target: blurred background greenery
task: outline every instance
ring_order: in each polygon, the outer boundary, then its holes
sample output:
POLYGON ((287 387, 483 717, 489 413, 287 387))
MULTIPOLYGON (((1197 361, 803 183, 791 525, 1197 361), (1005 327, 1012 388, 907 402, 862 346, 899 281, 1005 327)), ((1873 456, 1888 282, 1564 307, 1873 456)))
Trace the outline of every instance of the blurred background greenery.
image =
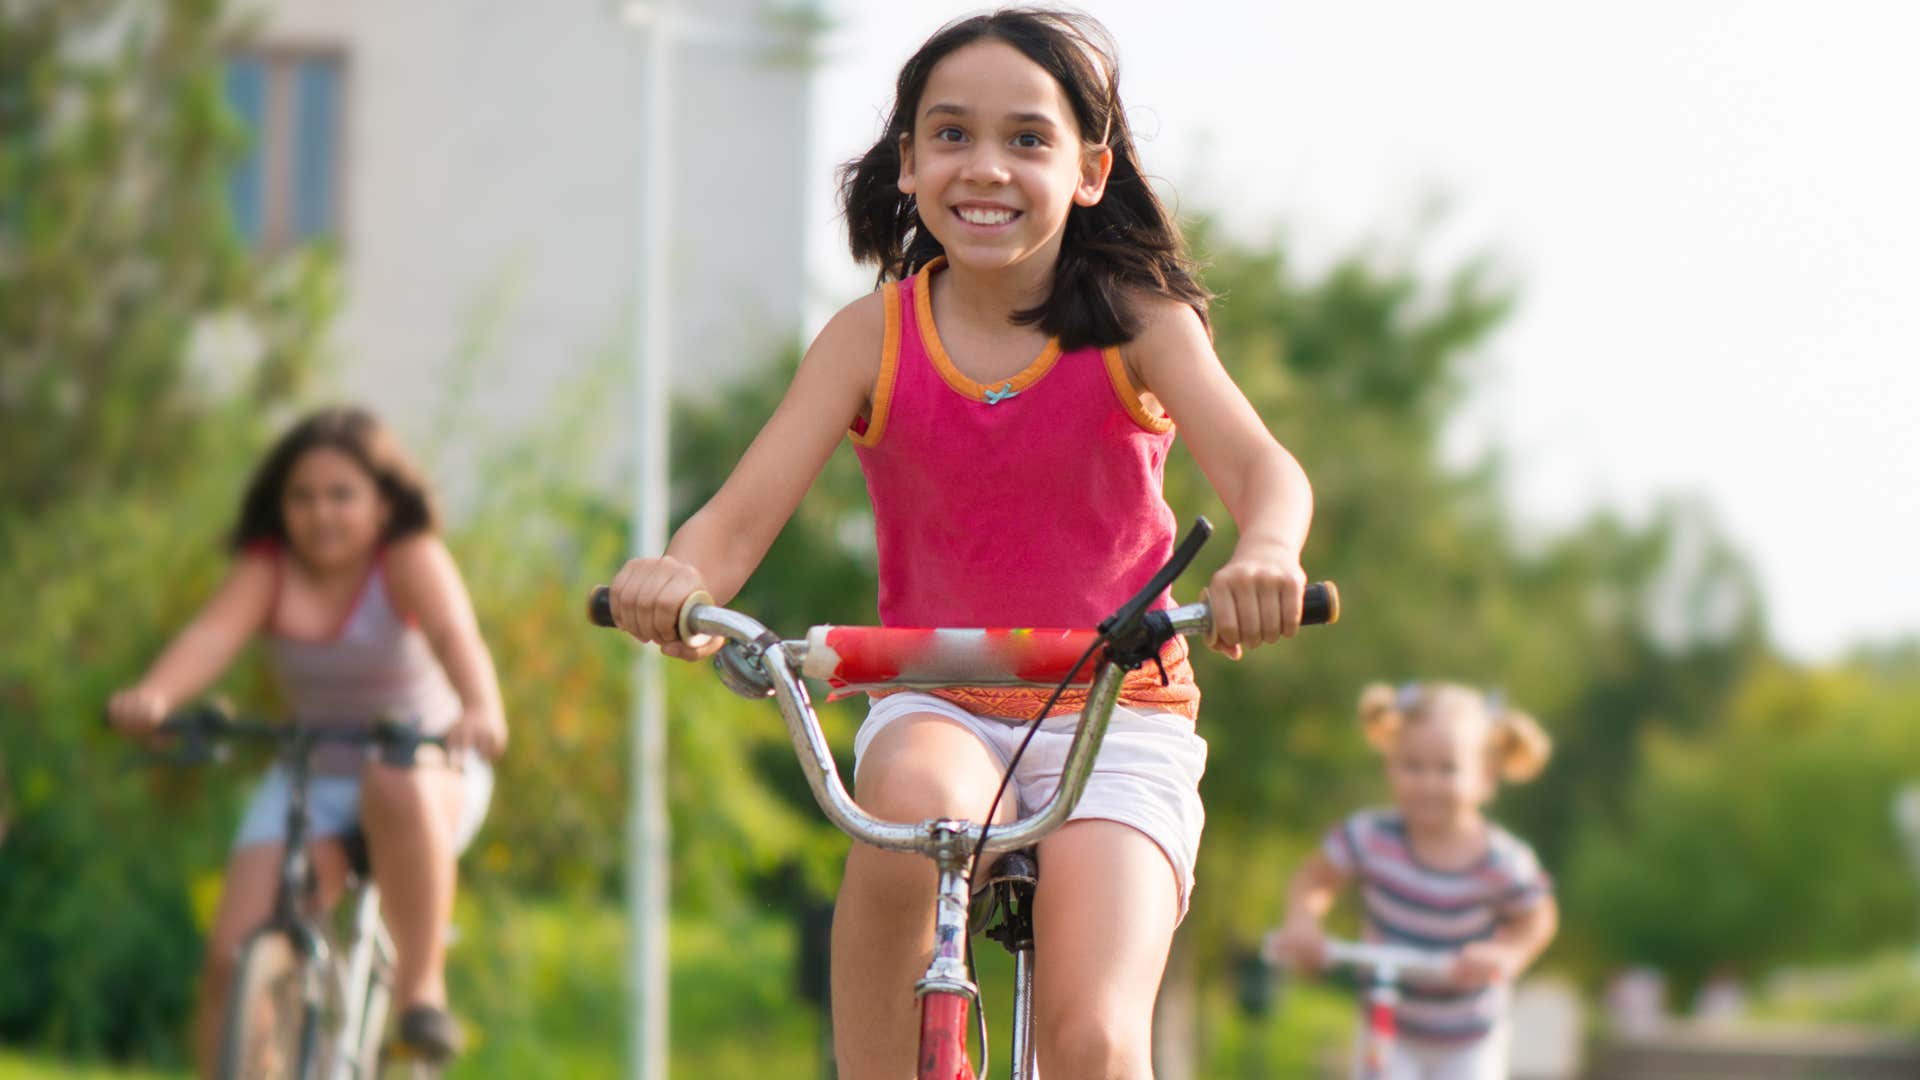
MULTIPOLYGON (((1708 974, 1733 970, 1756 987, 1781 970, 1826 970, 1761 997, 1759 1019, 1840 1020, 1920 1033, 1911 950, 1920 906, 1890 809, 1898 786, 1920 776, 1920 645, 1894 642, 1816 667, 1788 660, 1770 641, 1760 583, 1707 505, 1676 500, 1648 522, 1603 515, 1547 536, 1519 529, 1503 501, 1498 455, 1459 466, 1441 441, 1515 292, 1491 264, 1472 261, 1441 274, 1369 251, 1308 276, 1277 245, 1248 246, 1202 222, 1192 232, 1214 291, 1218 351, 1269 424, 1309 468, 1318 498, 1309 570, 1341 583, 1347 619, 1236 664, 1203 657, 1209 830, 1167 993, 1188 1002, 1199 1076, 1299 1075, 1348 1036, 1338 995, 1296 990, 1273 1016, 1247 1016, 1236 1002, 1236 967, 1277 912, 1286 876, 1331 820, 1385 793, 1352 715, 1365 681, 1435 675, 1497 685, 1547 723, 1558 752, 1544 779, 1501 796, 1497 816, 1535 844, 1559 880, 1565 929, 1544 963, 1592 996, 1628 965, 1657 968, 1682 1004, 1708 974)), ((213 0, 193 0, 91 58, 64 48, 118 9, 102 2, 0 8, 0 598, 0 1075, 179 1075, 195 968, 246 774, 135 769, 97 721, 108 692, 130 681, 209 593, 246 470, 331 363, 322 344, 338 304, 337 257, 323 243, 265 256, 238 236, 225 206, 227 172, 246 139, 220 94, 228 34, 213 0), (259 339, 259 359, 241 379, 220 378, 195 361, 211 328, 240 323, 259 339)), ((610 354, 536 426, 483 451, 484 487, 455 514, 449 533, 501 673, 515 735, 487 824, 465 862, 452 992, 477 1039, 456 1076, 613 1075, 624 1060, 621 887, 626 797, 627 645, 583 626, 578 600, 624 558, 627 510, 606 475, 593 409, 622 384, 610 354)), ((674 1064, 681 1076, 748 1077, 816 1061, 823 1032, 798 975, 802 917, 831 896, 846 845, 816 814, 773 710, 728 696, 701 667, 670 666, 674 1064)), ((737 605, 781 629, 872 618, 864 490, 851 454, 839 453, 737 605)), ((674 508, 683 516, 716 487, 783 389, 790 354, 722 393, 680 404, 674 416, 674 508)), ((1177 513, 1229 522, 1190 460, 1177 453, 1167 483, 1177 513)), ((273 691, 248 662, 223 687, 242 707, 271 710, 273 691)), ((1233 544, 1217 539, 1182 588, 1189 596, 1233 544)), ((838 746, 848 747, 854 714, 827 709, 838 746)), ((443 406, 457 430, 472 404, 454 395, 443 406)))

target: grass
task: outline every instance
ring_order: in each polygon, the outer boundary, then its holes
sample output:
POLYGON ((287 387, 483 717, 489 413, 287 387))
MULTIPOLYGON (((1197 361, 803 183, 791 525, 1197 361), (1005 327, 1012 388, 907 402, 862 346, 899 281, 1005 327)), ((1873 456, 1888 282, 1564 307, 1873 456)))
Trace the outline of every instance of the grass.
MULTIPOLYGON (((613 1078, 624 1075, 627 1056, 626 925, 624 912, 612 905, 527 901, 511 897, 463 895, 457 921, 465 933, 450 954, 451 994, 470 1034, 469 1051, 449 1074, 453 1080, 505 1077, 613 1078)), ((820 1062, 825 1025, 816 1009, 799 997, 794 970, 796 932, 789 920, 777 914, 748 912, 732 918, 676 918, 671 927, 671 1074, 705 1080, 757 1080, 773 1074, 798 1080, 825 1075, 820 1062)), ((1351 994, 1313 984, 1290 984, 1262 1016, 1243 1013, 1228 986, 1203 989, 1200 1075, 1212 1078, 1341 1075, 1356 1012, 1351 994)), ((0 1053, 0 1080, 186 1080, 187 1072, 109 1067, 0 1053)), ((976 941, 978 973, 993 1039, 993 1073, 1004 1076, 1011 1005, 1011 961, 998 945, 976 941)))
POLYGON ((188 1080, 187 1072, 164 1072, 67 1062, 29 1056, 0 1050, 0 1080, 188 1080))

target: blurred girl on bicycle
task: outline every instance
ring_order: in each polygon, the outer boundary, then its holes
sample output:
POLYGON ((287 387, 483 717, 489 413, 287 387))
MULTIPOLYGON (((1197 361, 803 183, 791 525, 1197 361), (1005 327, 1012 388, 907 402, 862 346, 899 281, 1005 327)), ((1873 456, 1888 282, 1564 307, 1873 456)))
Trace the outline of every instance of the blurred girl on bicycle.
MULTIPOLYGON (((149 730, 216 680, 249 640, 261 638, 290 717, 313 722, 416 718, 426 733, 446 733, 448 754, 422 747, 417 767, 399 768, 322 750, 315 754, 308 806, 321 904, 329 908, 341 893, 349 864, 342 837, 363 828, 397 956, 396 990, 402 1039, 434 1058, 457 1054, 462 1035, 446 1010, 444 938, 453 905, 456 856, 477 830, 490 800, 493 760, 505 749, 507 734, 496 676, 459 572, 439 536, 429 487, 388 430, 364 409, 330 407, 302 419, 267 452, 244 492, 231 542, 234 560, 223 583, 136 684, 113 695, 108 714, 129 735, 149 730)), ((276 884, 288 794, 287 779, 276 766, 256 788, 235 842, 206 952, 196 1025, 200 1060, 212 1063, 238 946, 268 916, 276 884)))
POLYGON ((1386 1075, 1417 1080, 1494 1080, 1507 1076, 1510 986, 1550 942, 1558 924, 1551 884, 1529 845, 1484 816, 1499 781, 1525 782, 1545 768, 1551 744, 1535 720, 1482 691, 1449 683, 1407 684, 1397 689, 1379 683, 1364 690, 1359 713, 1367 740, 1385 759, 1393 806, 1356 812, 1328 832, 1320 849, 1294 874, 1276 950, 1304 968, 1324 966, 1322 920, 1340 890, 1357 885, 1368 940, 1457 954, 1451 985, 1404 984, 1398 1011, 1399 1037, 1386 1075))
MULTIPOLYGON (((726 603, 753 571, 840 439, 850 437, 866 476, 877 532, 880 621, 887 626, 1091 627, 1143 585, 1174 547, 1175 519, 1162 494, 1162 472, 1176 426, 1239 527, 1237 547, 1208 585, 1218 626, 1213 646, 1231 656, 1297 631, 1306 579, 1299 562, 1311 515, 1311 489, 1297 461, 1278 444, 1213 353, 1206 292, 1195 278, 1180 235, 1141 169, 1118 90, 1115 55, 1103 27, 1086 16, 1016 8, 953 22, 935 33, 900 70, 892 113, 876 143, 842 170, 841 194, 855 258, 878 266, 879 289, 840 310, 811 344, 783 401, 720 490, 676 532, 664 556, 631 560, 611 586, 617 625, 686 659, 716 646, 676 640, 676 612, 697 588, 726 603)), ((1203 818, 1197 787, 1207 748, 1195 731, 1198 695, 1182 638, 1163 653, 1167 684, 1150 668, 1130 679, 1075 820, 1041 843, 1036 1002, 1038 1059, 1046 1075, 1150 1077, 1150 1016, 1173 932, 1186 907, 1203 818)), ((837 902, 832 957, 836 1055, 849 1080, 913 1073, 915 978, 931 954, 933 872, 925 859, 855 846, 837 902)), ((856 738, 856 799, 870 812, 893 821, 985 816, 1023 723, 1039 711, 1046 692, 984 690, 880 696, 856 738)), ((1029 809, 1054 788, 1083 692, 1048 719, 1008 789, 1029 809)))

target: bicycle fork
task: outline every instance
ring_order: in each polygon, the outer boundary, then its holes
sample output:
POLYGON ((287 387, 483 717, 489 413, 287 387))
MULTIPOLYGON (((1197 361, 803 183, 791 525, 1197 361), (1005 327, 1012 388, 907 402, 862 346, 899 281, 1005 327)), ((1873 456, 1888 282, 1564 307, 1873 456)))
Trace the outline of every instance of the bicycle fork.
MULTIPOLYGON (((972 896, 964 822, 939 821, 930 826, 935 839, 931 854, 939 868, 934 951, 928 969, 915 986, 922 1010, 916 1080, 986 1080, 990 1053, 984 1016, 979 1013, 979 992, 967 962, 972 896), (975 1012, 982 1058, 980 1072, 973 1072, 966 1053, 966 1029, 969 1009, 975 1012)), ((1030 906, 1037 872, 1028 853, 1016 852, 995 865, 987 887, 1000 905, 1001 919, 986 919, 986 935, 1005 946, 1014 958, 1014 990, 1010 1080, 1038 1080, 1033 1024, 1034 941, 1030 906)))
POLYGON ((1362 1063, 1362 1075, 1369 1080, 1384 1080, 1390 1067, 1397 1037, 1396 1011, 1399 999, 1396 982, 1376 976, 1376 981, 1368 996, 1368 1013, 1362 1063))
POLYGON ((970 890, 969 862, 971 857, 965 821, 937 821, 931 824, 933 858, 938 868, 935 938, 931 963, 915 988, 921 1007, 917 1080, 977 1080, 966 1053, 966 1027, 969 1008, 978 1005, 979 987, 971 979, 966 960, 970 890))
POLYGON ((337 991, 341 1009, 339 1027, 335 1035, 332 1075, 336 1080, 372 1080, 376 1070, 389 1003, 392 949, 380 916, 378 889, 368 880, 357 891, 344 969, 337 991))

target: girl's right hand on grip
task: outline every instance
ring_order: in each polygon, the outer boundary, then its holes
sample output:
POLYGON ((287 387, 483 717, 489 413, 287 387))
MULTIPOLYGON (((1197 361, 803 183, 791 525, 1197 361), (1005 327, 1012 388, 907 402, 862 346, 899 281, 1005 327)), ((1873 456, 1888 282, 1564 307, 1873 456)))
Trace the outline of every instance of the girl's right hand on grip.
POLYGON ((685 660, 696 660, 713 653, 724 642, 703 636, 683 642, 677 628, 680 612, 687 598, 705 589, 699 572, 689 564, 670 556, 631 559, 618 573, 609 587, 610 606, 615 625, 640 641, 658 643, 666 655, 685 660))
POLYGON ((140 736, 151 732, 163 722, 170 708, 169 701, 157 691, 137 686, 117 691, 108 701, 107 720, 114 729, 127 736, 140 736))

